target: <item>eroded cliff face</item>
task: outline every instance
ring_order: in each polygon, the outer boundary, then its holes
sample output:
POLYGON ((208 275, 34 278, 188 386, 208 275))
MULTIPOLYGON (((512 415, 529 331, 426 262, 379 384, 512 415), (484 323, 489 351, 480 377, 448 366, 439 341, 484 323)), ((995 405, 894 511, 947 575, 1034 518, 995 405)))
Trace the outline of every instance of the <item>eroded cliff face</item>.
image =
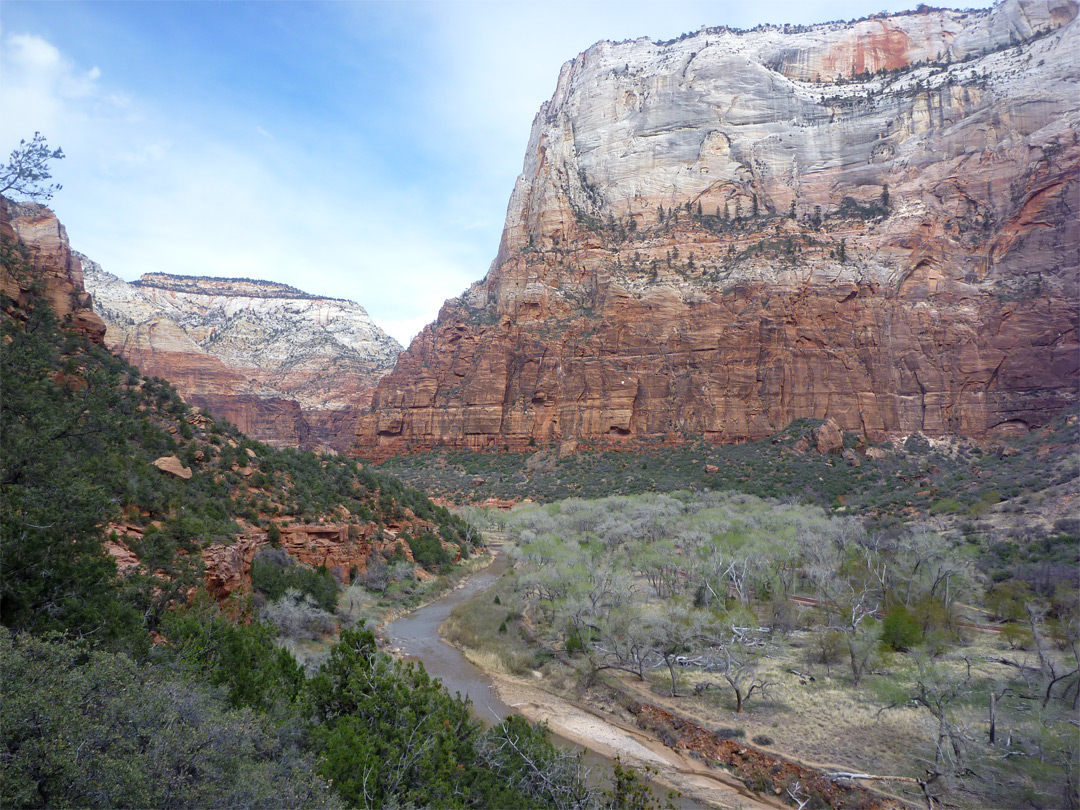
MULTIPOLYGON (((18 316, 28 309, 29 293, 32 285, 39 283, 59 320, 69 323, 97 344, 102 345, 106 329, 104 322, 94 311, 91 298, 84 288, 81 264, 71 250, 65 228, 48 208, 34 203, 14 202, 0 196, 0 234, 6 250, 25 250, 26 276, 21 276, 9 271, 7 262, 0 270, 0 289, 12 300, 11 315, 18 316), (23 241, 21 247, 15 244, 16 239, 23 241)), ((10 262, 12 268, 18 267, 22 262, 10 262)))
POLYGON ((538 442, 702 435, 715 442, 762 438, 800 417, 828 418, 872 438, 915 431, 976 436, 1026 429, 1077 403, 1080 119, 1077 4, 1074 0, 1007 0, 987 12, 929 11, 800 29, 705 30, 672 42, 600 42, 563 67, 554 95, 535 118, 523 169, 512 194, 499 253, 486 277, 446 305, 381 382, 357 432, 364 453, 377 456, 437 446, 519 448, 538 442))
POLYGON ((352 445, 357 417, 379 378, 390 370, 401 347, 372 322, 362 307, 350 301, 315 297, 285 285, 258 281, 145 274, 135 283, 124 282, 82 256, 86 285, 108 327, 106 343, 147 374, 167 378, 189 402, 231 422, 252 437, 279 447, 346 450, 352 445))

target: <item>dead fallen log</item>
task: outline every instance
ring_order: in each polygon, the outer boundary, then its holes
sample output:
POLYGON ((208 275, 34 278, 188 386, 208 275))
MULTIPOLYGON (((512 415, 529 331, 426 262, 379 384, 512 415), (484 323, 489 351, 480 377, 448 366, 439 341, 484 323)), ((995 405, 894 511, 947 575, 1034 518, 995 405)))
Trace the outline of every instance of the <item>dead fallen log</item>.
POLYGON ((826 775, 832 781, 848 780, 877 781, 887 781, 904 782, 914 784, 921 784, 922 780, 912 777, 881 775, 876 775, 864 773, 844 772, 833 772, 826 775))

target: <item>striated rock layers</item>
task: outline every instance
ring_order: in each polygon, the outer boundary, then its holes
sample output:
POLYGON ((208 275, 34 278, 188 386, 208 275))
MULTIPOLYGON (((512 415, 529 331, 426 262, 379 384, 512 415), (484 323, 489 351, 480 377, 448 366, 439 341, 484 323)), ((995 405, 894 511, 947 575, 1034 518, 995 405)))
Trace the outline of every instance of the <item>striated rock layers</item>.
MULTIPOLYGON (((49 209, 34 203, 15 202, 0 196, 0 235, 6 249, 25 250, 26 276, 20 277, 9 272, 7 264, 0 270, 0 288, 12 301, 11 314, 25 313, 28 307, 28 298, 32 284, 42 284, 45 295, 58 318, 71 324, 97 344, 102 345, 106 329, 104 322, 93 310, 91 297, 84 288, 81 263, 71 250, 66 231, 49 209), (23 242, 22 248, 14 245, 16 238, 23 242)), ((17 267, 19 262, 12 262, 11 267, 17 267)))
POLYGON ((285 285, 259 281, 146 274, 134 283, 124 282, 82 256, 86 285, 108 327, 106 343, 147 374, 167 378, 188 401, 234 423, 249 436, 279 447, 346 450, 352 445, 359 408, 369 400, 377 380, 390 369, 402 347, 373 323, 362 307, 350 301, 315 297, 285 285))
POLYGON ((987 435, 1028 429, 1077 404, 1080 120, 1080 27, 1075 0, 1006 0, 992 9, 966 12, 933 9, 806 28, 706 29, 670 42, 600 42, 563 67, 554 95, 535 118, 522 173, 513 191, 498 255, 485 278, 446 305, 381 381, 357 431, 363 453, 376 457, 436 446, 520 448, 536 443, 692 437, 724 442, 766 437, 799 416, 832 419, 842 429, 876 438, 895 433, 987 435))

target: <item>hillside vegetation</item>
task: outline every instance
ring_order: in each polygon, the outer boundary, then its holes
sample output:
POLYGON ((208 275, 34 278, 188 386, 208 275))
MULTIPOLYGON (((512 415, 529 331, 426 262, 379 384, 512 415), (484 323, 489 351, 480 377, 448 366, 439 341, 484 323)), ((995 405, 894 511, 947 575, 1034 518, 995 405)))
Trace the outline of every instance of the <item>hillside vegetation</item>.
POLYGON ((409 454, 388 459, 379 468, 427 491, 461 503, 477 503, 490 498, 548 502, 573 497, 590 498, 685 489, 733 490, 762 497, 793 498, 837 511, 857 514, 877 525, 889 526, 931 514, 978 518, 1002 501, 1024 497, 1023 506, 1042 499, 1039 494, 1054 486, 1076 486, 1080 473, 1068 451, 1080 442, 1080 420, 1062 417, 1043 429, 981 445, 970 441, 934 442, 916 433, 898 445, 866 446, 855 433, 843 437, 847 456, 806 450, 807 439, 822 420, 799 419, 769 440, 730 445, 690 442, 670 446, 659 442, 634 441, 623 449, 607 449, 582 444, 578 452, 561 456, 554 448, 540 448, 528 453, 478 452, 455 450, 409 454))
POLYGON ((392 524, 402 531, 369 562, 367 584, 387 590, 386 568, 440 570, 469 553, 472 528, 415 490, 348 459, 268 448, 190 408, 167 383, 140 373, 55 318, 20 244, 3 245, 4 270, 31 291, 23 305, 5 296, 0 344, 0 622, 0 676, 5 687, 0 722, 0 803, 5 807, 158 807, 162 808, 325 807, 622 807, 623 788, 648 795, 635 775, 622 773, 610 792, 586 783, 579 757, 553 748, 544 729, 513 718, 487 731, 471 717, 468 702, 449 695, 418 666, 394 660, 377 649, 373 633, 340 609, 339 581, 324 568, 304 566, 273 547, 290 524, 347 523, 347 534, 382 537, 392 524), (222 604, 204 589, 202 551, 239 543, 242 536, 266 538, 253 570, 254 601, 239 590, 222 604), (337 642, 310 675, 283 644, 300 624, 309 631, 321 616, 320 638, 340 627, 337 642), (191 474, 185 480, 154 465, 161 457, 172 457, 191 474), (128 550, 122 572, 108 548, 128 550))

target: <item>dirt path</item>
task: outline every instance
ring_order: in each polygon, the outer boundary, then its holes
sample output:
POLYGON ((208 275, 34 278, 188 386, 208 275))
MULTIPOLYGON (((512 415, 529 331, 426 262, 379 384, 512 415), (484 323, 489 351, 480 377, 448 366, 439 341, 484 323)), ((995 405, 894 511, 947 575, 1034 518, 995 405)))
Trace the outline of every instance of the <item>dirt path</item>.
POLYGON ((498 673, 487 671, 501 700, 530 720, 545 723, 560 736, 609 758, 618 756, 625 762, 638 767, 647 766, 656 770, 655 780, 688 796, 699 803, 728 810, 772 810, 787 807, 778 800, 758 796, 747 789, 741 780, 725 772, 708 766, 664 745, 660 740, 638 729, 580 707, 549 693, 526 681, 498 673))

